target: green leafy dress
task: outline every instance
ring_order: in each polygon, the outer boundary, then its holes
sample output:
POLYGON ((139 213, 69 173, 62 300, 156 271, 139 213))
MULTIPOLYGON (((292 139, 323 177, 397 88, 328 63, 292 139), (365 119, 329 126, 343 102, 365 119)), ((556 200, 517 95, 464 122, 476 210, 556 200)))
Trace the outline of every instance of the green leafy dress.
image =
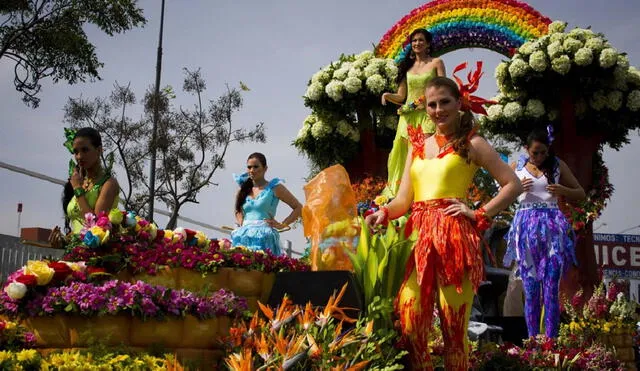
MULTIPOLYGON (((435 126, 428 116, 424 108, 411 111, 402 113, 401 112, 392 149, 388 158, 388 177, 387 186, 383 192, 383 194, 389 197, 395 197, 398 191, 404 168, 408 151, 408 134, 407 127, 410 125, 414 127, 420 126, 425 134, 433 134, 435 131, 435 126)), ((420 74, 414 74, 407 72, 406 76, 407 86, 407 94, 406 103, 413 102, 423 95, 428 82, 437 75, 437 71, 434 67, 431 71, 420 74)))
MULTIPOLYGON (((67 206, 66 213, 69 220, 72 232, 77 234, 81 232, 85 220, 75 195, 73 197, 67 206)), ((107 180, 112 176, 108 173, 107 173, 88 191, 84 195, 87 202, 92 209, 95 209, 96 204, 102 187, 107 180)), ((119 196, 116 195, 111 209, 117 208, 119 203, 119 196)))

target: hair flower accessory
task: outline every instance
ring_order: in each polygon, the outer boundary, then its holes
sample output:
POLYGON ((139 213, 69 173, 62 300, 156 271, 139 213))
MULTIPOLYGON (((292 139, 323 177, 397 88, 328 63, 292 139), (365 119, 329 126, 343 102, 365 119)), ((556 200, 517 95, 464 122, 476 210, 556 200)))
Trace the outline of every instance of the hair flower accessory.
POLYGON ((550 145, 552 144, 555 139, 554 134, 553 124, 549 124, 546 128, 547 132, 547 136, 549 144, 550 145))
POLYGON ((71 154, 73 154, 73 141, 75 138, 76 134, 76 130, 71 128, 64 128, 64 133, 66 141, 63 143, 64 147, 68 149, 71 154))
POLYGON ((473 93, 478 89, 481 76, 483 75, 482 69, 483 61, 477 61, 476 64, 477 69, 474 71, 470 71, 467 76, 468 83, 463 83, 461 79, 455 74, 467 68, 467 63, 465 62, 457 66, 454 70, 452 74, 453 77, 457 83, 461 94, 462 110, 480 114, 487 115, 485 108, 483 106, 487 104, 496 104, 498 102, 471 95, 473 93))
POLYGON ((233 175, 234 179, 239 186, 241 186, 246 182, 249 177, 248 173, 244 173, 240 175, 234 174, 233 175))

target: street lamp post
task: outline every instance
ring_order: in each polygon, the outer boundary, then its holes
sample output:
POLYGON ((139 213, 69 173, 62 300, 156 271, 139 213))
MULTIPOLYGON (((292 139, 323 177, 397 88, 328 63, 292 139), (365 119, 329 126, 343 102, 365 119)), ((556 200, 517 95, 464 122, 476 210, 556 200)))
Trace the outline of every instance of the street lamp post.
POLYGON ((158 104, 160 88, 162 60, 162 50, 163 28, 164 18, 165 0, 162 0, 161 5, 161 12, 159 36, 159 40, 157 52, 156 75, 155 83, 153 115, 153 127, 152 131, 151 148, 150 176, 149 183, 149 203, 148 218, 150 222, 153 222, 154 212, 155 186, 156 159, 157 151, 156 145, 159 116, 159 109, 158 104))

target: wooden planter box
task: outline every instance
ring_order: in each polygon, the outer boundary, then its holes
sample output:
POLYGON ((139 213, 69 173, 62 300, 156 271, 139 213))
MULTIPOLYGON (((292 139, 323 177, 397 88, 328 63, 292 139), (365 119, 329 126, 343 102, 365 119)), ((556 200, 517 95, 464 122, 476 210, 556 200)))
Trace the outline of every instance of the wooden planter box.
POLYGON ((133 318, 131 322, 130 337, 130 344, 134 346, 146 347, 152 345, 160 345, 165 347, 176 348, 182 347, 180 343, 181 341, 180 335, 183 334, 183 326, 185 321, 182 319, 168 319, 164 321, 151 320, 143 321, 137 318, 133 318))
POLYGON ((222 289, 228 290, 239 296, 247 298, 249 310, 254 311, 258 309, 257 302, 267 303, 275 281, 275 273, 265 273, 261 271, 222 267, 217 272, 204 274, 197 271, 184 268, 177 268, 159 271, 157 275, 139 274, 129 277, 124 274, 116 276, 130 282, 143 281, 147 283, 175 289, 184 289, 202 295, 222 289))
POLYGON ((65 348, 70 346, 70 335, 66 319, 62 314, 49 317, 32 317, 25 320, 24 324, 29 330, 33 332, 36 338, 38 347, 56 347, 65 348))
POLYGON ((26 319, 23 324, 36 335, 38 348, 82 348, 97 344, 108 346, 126 346, 146 348, 150 346, 159 345, 166 348, 211 350, 220 348, 220 338, 229 334, 231 319, 223 316, 205 320, 200 320, 192 316, 188 316, 183 319, 173 318, 161 321, 152 319, 146 321, 122 315, 94 317, 71 316, 58 315, 49 317, 35 317, 26 319))
POLYGON ((102 344, 107 346, 130 345, 130 331, 132 318, 124 315, 93 317, 70 316, 65 319, 69 330, 70 343, 71 347, 86 347, 95 344, 102 344))

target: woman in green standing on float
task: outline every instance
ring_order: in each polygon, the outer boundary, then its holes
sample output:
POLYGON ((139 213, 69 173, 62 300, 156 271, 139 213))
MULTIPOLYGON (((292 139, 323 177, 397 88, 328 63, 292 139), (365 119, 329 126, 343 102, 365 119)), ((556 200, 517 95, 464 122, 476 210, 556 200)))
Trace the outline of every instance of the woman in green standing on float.
POLYGON ((397 77, 398 89, 396 93, 385 92, 381 97, 383 106, 390 102, 401 106, 398 111, 400 116, 392 149, 388 159, 388 178, 387 185, 383 193, 387 197, 395 197, 398 191, 408 151, 408 134, 407 127, 421 127, 423 132, 429 136, 435 132, 435 126, 427 114, 424 105, 424 92, 427 84, 433 77, 446 75, 444 63, 441 59, 431 57, 430 52, 432 40, 432 35, 426 29, 416 29, 409 35, 410 49, 399 64, 397 77))
POLYGON ((65 145, 73 154, 76 164, 74 168, 70 170, 70 177, 65 185, 62 202, 65 215, 65 232, 79 233, 82 229, 86 213, 92 213, 96 215, 103 211, 108 213, 112 208, 117 208, 119 201, 119 186, 117 180, 111 176, 111 169, 104 169, 102 165, 101 156, 103 150, 101 137, 98 131, 89 127, 85 127, 74 132, 66 128, 67 141, 65 145))

